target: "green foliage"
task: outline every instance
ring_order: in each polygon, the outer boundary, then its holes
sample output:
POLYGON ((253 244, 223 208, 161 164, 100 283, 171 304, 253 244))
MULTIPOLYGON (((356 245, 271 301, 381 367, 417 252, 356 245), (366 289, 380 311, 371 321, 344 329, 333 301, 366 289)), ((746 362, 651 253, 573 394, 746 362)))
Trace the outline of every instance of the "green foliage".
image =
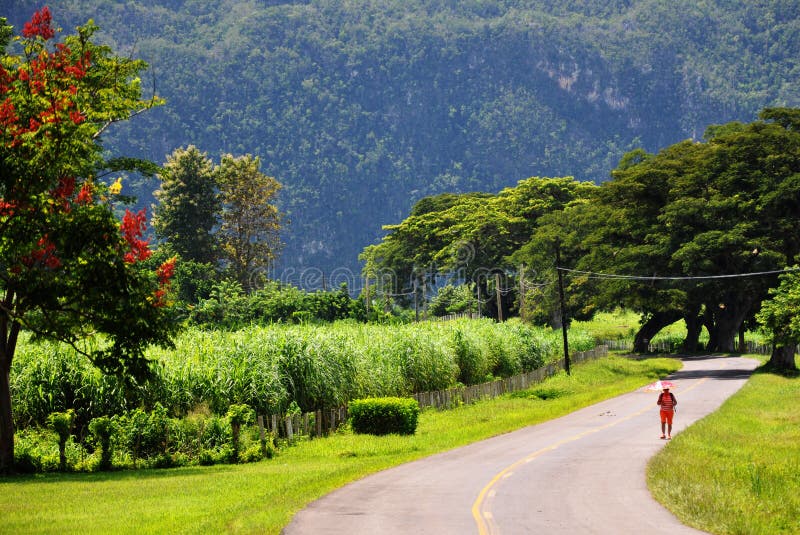
POLYGON ((405 435, 413 435, 416 431, 419 412, 419 405, 415 399, 407 398, 388 397, 390 398, 371 398, 352 401, 349 405, 350 422, 355 433, 379 435, 384 435, 393 433, 405 435))
POLYGON ((201 410, 191 413, 183 418, 170 418, 163 406, 157 405, 151 412, 137 409, 112 417, 93 418, 88 427, 94 438, 79 442, 68 440, 63 445, 55 433, 32 427, 22 430, 16 440, 18 471, 32 472, 47 471, 87 471, 137 467, 164 468, 179 466, 242 462, 253 462, 274 456, 274 445, 270 435, 261 444, 258 427, 247 425, 252 422, 253 411, 245 405, 233 405, 225 418, 201 410), (58 441, 59 448, 53 448, 58 441))
POLYGON ((150 363, 142 355, 149 344, 169 345, 177 327, 161 297, 168 282, 139 263, 150 255, 144 233, 144 213, 126 212, 121 225, 115 214, 119 193, 94 178, 108 169, 120 169, 121 159, 106 164, 100 138, 108 126, 160 103, 159 98, 141 99, 140 74, 147 65, 141 61, 114 55, 112 49, 93 40, 98 28, 91 21, 77 28, 75 34, 61 38, 53 27, 48 7, 36 13, 40 23, 24 28, 11 53, 6 48, 0 60, 0 92, 4 95, 2 127, 0 131, 0 284, 5 300, 0 312, 0 368, 5 379, 0 384, 0 472, 8 469, 13 457, 12 409, 8 381, 22 325, 39 338, 69 343, 105 371, 125 376, 131 383, 148 376, 150 363))
POLYGON ((64 412, 54 412, 49 415, 47 421, 59 437, 60 442, 66 443, 66 442, 70 435, 75 416, 74 414, 74 410, 70 409, 64 412))
MULTIPOLYGON (((354 269, 356 255, 375 238, 381 224, 398 222, 418 198, 443 192, 496 191, 522 177, 571 175, 600 183, 626 150, 642 146, 651 152, 682 139, 699 138, 706 124, 749 119, 762 107, 779 103, 797 104, 797 14, 791 1, 666 3, 658 0, 591 2, 492 0, 459 3, 392 0, 377 2, 242 2, 227 0, 211 3, 74 0, 58 4, 56 16, 68 29, 90 12, 122 49, 134 47, 159 68, 153 75, 171 105, 121 128, 109 129, 109 140, 159 162, 171 148, 193 143, 212 154, 252 152, 264 158, 265 173, 286 183, 282 204, 294 219, 285 250, 288 266, 311 265, 330 270, 346 262, 354 269)), ((31 1, 15 0, 6 11, 18 28, 31 1)), ((137 194, 147 207, 153 183, 143 182, 137 194)))
POLYGON ((459 371, 458 381, 464 384, 475 384, 483 381, 487 379, 488 368, 485 354, 478 345, 477 337, 468 337, 467 333, 457 329, 453 334, 453 343, 455 351, 455 361, 459 371))
POLYGON ((295 287, 282 285, 276 282, 268 282, 261 288, 246 294, 239 282, 224 280, 213 285, 208 298, 202 299, 189 311, 188 318, 190 322, 204 328, 233 330, 255 324, 329 322, 343 319, 366 320, 366 312, 362 301, 351 298, 345 285, 334 291, 317 291, 309 294, 295 287))
POLYGON ((115 433, 115 446, 131 453, 134 465, 136 467, 137 460, 141 458, 162 456, 167 454, 170 448, 170 431, 171 423, 167 413, 167 409, 160 404, 156 404, 154 410, 149 412, 139 409, 113 417, 115 433))
POLYGON ((101 456, 99 462, 99 468, 102 470, 109 470, 112 466, 112 438, 115 428, 113 419, 106 416, 100 416, 89 421, 89 429, 96 441, 101 452, 101 456))
POLYGON ((48 417, 47 423, 51 426, 58 436, 59 454, 59 466, 62 471, 66 469, 67 464, 66 449, 66 444, 70 437, 75 417, 73 409, 70 409, 64 412, 59 412, 51 413, 48 417))
POLYGON ((21 340, 21 348, 13 365, 10 379, 12 395, 14 399, 14 421, 17 428, 43 424, 50 413, 61 413, 72 410, 75 416, 74 425, 76 431, 86 429, 90 420, 98 416, 116 414, 125 410, 129 403, 136 404, 139 391, 126 388, 125 382, 118 377, 103 374, 85 358, 67 346, 46 342, 33 343, 26 337, 21 340))
POLYGON ((160 188, 153 194, 158 203, 154 206, 153 225, 157 237, 168 242, 170 249, 179 255, 181 259, 202 264, 218 261, 216 242, 212 234, 220 208, 220 201, 217 195, 217 178, 211 160, 194 145, 184 148, 176 149, 168 158, 159 174, 160 188))
POLYGON ((437 294, 432 298, 428 308, 428 313, 435 316, 443 316, 453 314, 457 314, 477 310, 477 304, 473 292, 472 285, 464 284, 456 286, 448 284, 438 290, 437 294))
POLYGON ((239 426, 248 424, 253 421, 254 414, 252 409, 248 406, 244 404, 233 404, 228 408, 227 417, 231 424, 239 426))
MULTIPOLYGON (((64 346, 22 343, 12 374, 15 405, 14 419, 19 429, 43 424, 50 413, 75 409, 75 432, 78 436, 92 418, 151 410, 159 404, 173 417, 190 414, 203 405, 212 414, 225 415, 232 404, 246 404, 259 414, 281 414, 294 402, 304 411, 341 406, 354 398, 396 396, 478 382, 494 377, 534 369, 561 357, 560 333, 511 321, 499 324, 489 320, 463 320, 385 326, 342 322, 329 325, 309 325, 254 327, 234 332, 190 330, 176 338, 175 350, 152 348, 147 357, 160 362, 151 381, 130 389, 114 378, 102 374, 87 361, 64 346)), ((595 342, 584 330, 570 330, 570 347, 576 351, 591 349, 595 342)))
MULTIPOLYGON (((770 290, 770 298, 762 303, 761 309, 756 316, 759 323, 766 332, 770 343, 781 346, 796 346, 800 341, 800 276, 797 271, 781 275, 779 286, 770 290)), ((799 268, 794 266, 795 271, 799 268)))
POLYGON ((231 425, 232 437, 231 443, 232 447, 232 459, 236 462, 240 462, 240 431, 242 426, 252 421, 254 415, 252 409, 246 405, 242 404, 232 404, 228 410, 227 417, 231 425))
POLYGON ((223 253, 231 277, 239 282, 248 291, 259 282, 257 275, 266 271, 274 261, 280 248, 281 215, 274 203, 281 184, 272 177, 265 175, 260 171, 261 163, 260 158, 247 155, 235 158, 230 154, 222 156, 220 164, 216 171, 220 191, 219 198, 222 206, 221 223, 216 238, 223 253))

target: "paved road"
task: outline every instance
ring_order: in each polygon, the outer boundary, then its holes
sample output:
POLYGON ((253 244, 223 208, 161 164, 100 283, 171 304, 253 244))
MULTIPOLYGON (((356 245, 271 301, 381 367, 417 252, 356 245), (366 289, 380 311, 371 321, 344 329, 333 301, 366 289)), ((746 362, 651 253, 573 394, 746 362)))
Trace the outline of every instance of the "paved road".
MULTIPOLYGON (((327 534, 368 535, 387 534, 568 534, 618 534, 637 533, 677 535, 700 532, 684 526, 651 497, 645 482, 645 462, 667 443, 660 438, 656 393, 637 391, 579 410, 565 417, 389 469, 353 483, 314 502, 298 514, 284 531, 285 535, 327 534)), ((718 408, 720 404, 742 386, 758 363, 750 359, 707 356, 683 358, 684 367, 670 377, 677 385, 673 391, 679 402, 672 435, 718 408)))

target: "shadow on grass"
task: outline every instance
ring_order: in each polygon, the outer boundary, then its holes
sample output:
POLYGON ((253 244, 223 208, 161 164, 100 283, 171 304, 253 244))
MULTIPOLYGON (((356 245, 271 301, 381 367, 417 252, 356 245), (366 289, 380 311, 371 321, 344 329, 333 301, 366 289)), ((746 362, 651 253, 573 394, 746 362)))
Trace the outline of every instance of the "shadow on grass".
POLYGON ((800 368, 791 369, 779 368, 773 365, 766 363, 758 368, 754 373, 775 375, 786 378, 791 379, 795 379, 800 377, 800 368))
POLYGON ((12 483, 16 485, 52 483, 67 483, 71 482, 90 483, 104 483, 118 481, 138 480, 182 477, 206 476, 211 472, 230 472, 244 465, 214 465, 206 466, 180 467, 176 468, 140 469, 134 470, 126 469, 98 472, 60 472, 29 474, 19 474, 0 477, 0 483, 12 483))

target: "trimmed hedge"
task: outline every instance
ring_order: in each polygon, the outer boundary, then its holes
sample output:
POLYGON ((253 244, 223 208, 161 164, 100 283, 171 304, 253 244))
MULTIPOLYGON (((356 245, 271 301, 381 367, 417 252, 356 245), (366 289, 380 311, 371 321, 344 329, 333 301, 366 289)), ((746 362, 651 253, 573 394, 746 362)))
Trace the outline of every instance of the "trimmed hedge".
POLYGON ((420 409, 417 401, 411 398, 387 397, 380 398, 370 398, 352 401, 348 408, 349 416, 352 428, 355 433, 379 435, 384 435, 393 433, 411 435, 415 433, 420 409))

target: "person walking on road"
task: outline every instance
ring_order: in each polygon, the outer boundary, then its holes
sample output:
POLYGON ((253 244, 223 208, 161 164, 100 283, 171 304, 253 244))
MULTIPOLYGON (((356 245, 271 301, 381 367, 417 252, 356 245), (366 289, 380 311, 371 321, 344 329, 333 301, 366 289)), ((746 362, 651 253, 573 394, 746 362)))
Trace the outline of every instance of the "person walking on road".
POLYGON ((660 438, 670 440, 673 422, 673 418, 677 401, 674 395, 670 391, 669 387, 664 387, 658 398, 657 403, 660 407, 661 433, 660 438))

